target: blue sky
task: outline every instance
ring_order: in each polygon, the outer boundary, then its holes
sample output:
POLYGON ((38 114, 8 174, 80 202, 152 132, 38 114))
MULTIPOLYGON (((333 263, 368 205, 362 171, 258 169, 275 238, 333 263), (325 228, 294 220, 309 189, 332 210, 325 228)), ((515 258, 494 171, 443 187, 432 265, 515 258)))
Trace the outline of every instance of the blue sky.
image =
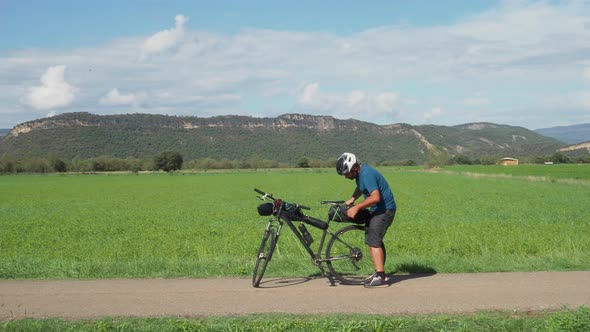
POLYGON ((303 1, 291 2, 269 1, 65 1, 0 0, 0 128, 10 128, 21 122, 67 112, 84 111, 98 114, 147 113, 205 117, 232 114, 271 117, 286 113, 327 115, 342 119, 353 118, 380 124, 396 123, 454 125, 471 122, 491 122, 522 126, 531 129, 590 122, 590 1, 486 1, 303 1))

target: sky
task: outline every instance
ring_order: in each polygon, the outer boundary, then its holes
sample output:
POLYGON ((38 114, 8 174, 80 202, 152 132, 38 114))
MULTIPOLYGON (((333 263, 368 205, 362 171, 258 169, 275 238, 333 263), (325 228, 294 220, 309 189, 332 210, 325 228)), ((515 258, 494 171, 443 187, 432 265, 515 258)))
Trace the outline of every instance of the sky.
POLYGON ((372 1, 332 0, 264 1, 112 0, 90 1, 68 0, 0 0, 0 128, 11 128, 23 122, 70 112, 88 112, 100 115, 138 113, 207 117, 222 115, 247 115, 257 117, 274 117, 287 113, 295 113, 332 116, 339 119, 352 118, 378 124, 408 123, 414 125, 431 124, 449 126, 475 122, 490 122, 534 129, 590 123, 590 0, 561 1, 493 0, 424 0, 372 1))

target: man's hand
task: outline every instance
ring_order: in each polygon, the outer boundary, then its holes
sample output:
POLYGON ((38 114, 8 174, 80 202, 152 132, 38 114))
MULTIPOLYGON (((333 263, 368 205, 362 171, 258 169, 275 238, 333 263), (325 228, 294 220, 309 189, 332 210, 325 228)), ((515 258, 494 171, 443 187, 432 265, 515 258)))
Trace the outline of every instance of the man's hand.
POLYGON ((359 211, 359 207, 355 205, 351 206, 350 207, 347 211, 347 216, 354 219, 354 218, 358 212, 359 211))
POLYGON ((365 200, 361 202, 357 205, 352 205, 347 203, 351 200, 345 202, 349 205, 351 205, 352 206, 348 209, 347 214, 349 217, 354 218, 360 209, 368 208, 376 204, 380 201, 381 197, 379 190, 374 190, 365 200))

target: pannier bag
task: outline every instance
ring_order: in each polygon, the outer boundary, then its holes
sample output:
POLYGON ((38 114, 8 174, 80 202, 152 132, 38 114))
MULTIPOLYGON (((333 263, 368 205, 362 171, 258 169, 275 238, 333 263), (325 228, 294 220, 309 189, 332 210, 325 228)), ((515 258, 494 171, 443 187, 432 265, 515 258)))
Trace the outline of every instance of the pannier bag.
POLYGON ((354 219, 350 218, 346 213, 350 207, 349 205, 342 205, 340 206, 331 206, 328 213, 328 218, 333 221, 340 222, 348 222, 360 224, 363 224, 369 221, 371 217, 370 210, 366 209, 359 210, 354 219))

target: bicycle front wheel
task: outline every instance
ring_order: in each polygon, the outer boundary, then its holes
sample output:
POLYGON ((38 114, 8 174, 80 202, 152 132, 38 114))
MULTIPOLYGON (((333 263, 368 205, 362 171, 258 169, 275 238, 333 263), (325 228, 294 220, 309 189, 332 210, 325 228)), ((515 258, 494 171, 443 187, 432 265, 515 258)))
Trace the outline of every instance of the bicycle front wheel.
POLYGON ((326 249, 326 262, 328 267, 334 278, 338 279, 342 284, 353 285, 359 285, 371 275, 374 273, 374 266, 371 258, 369 249, 365 242, 365 228, 360 225, 350 225, 336 232, 329 242, 326 249))
POLYGON ((274 225, 270 225, 265 231, 258 251, 256 260, 253 272, 253 276, 252 283, 253 287, 258 287, 265 272, 267 266, 272 257, 273 252, 275 248, 278 236, 276 227, 274 225))

